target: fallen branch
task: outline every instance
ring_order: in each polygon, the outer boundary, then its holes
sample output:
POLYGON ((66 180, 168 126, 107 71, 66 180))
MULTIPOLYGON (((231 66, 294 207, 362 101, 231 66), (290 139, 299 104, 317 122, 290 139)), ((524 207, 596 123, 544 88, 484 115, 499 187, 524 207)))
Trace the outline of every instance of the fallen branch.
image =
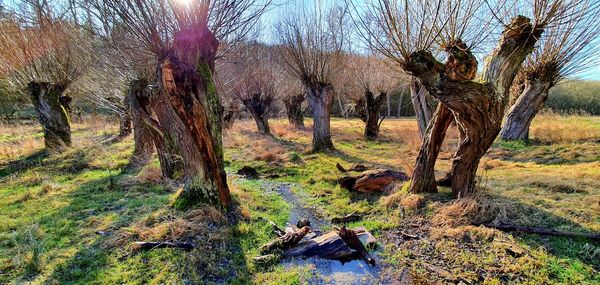
POLYGON ((338 230, 339 235, 350 248, 357 251, 365 262, 370 265, 375 265, 375 259, 370 255, 365 247, 356 234, 353 230, 343 227, 338 230))
POLYGON ((286 231, 282 229, 275 223, 269 220, 267 220, 270 225, 272 226, 273 230, 274 233, 279 237, 281 237, 285 235, 286 233, 286 231))
POLYGON ((562 236, 569 237, 580 237, 589 239, 594 240, 600 240, 600 234, 590 233, 584 233, 570 232, 551 229, 540 228, 526 227, 511 225, 503 225, 505 224, 496 225, 484 223, 485 224, 476 224, 477 226, 482 225, 504 231, 516 231, 528 233, 532 233, 542 235, 562 236))
POLYGON ((283 236, 279 237, 272 241, 266 244, 261 247, 260 252, 264 254, 270 253, 277 250, 285 250, 290 248, 297 244, 310 231, 310 227, 305 226, 297 231, 285 233, 283 236))
POLYGON ((184 242, 134 242, 133 246, 135 249, 142 250, 150 250, 160 248, 178 248, 188 250, 194 249, 196 245, 192 243, 184 242))

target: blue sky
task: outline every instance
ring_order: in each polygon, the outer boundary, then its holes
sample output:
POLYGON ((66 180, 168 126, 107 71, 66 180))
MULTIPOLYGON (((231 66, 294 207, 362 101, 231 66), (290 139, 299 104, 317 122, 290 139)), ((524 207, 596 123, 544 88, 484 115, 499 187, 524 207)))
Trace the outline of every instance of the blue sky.
MULTIPOLYGON (((336 5, 334 4, 343 2, 345 0, 274 0, 275 7, 264 16, 263 25, 271 25, 276 22, 279 17, 288 13, 292 13, 304 6, 312 6, 318 3, 323 6, 336 5)), ((591 68, 584 72, 575 76, 577 78, 591 80, 596 80, 600 81, 600 64, 598 66, 591 68)), ((590 56, 598 57, 598 62, 600 63, 600 46, 597 52, 590 56)), ((356 4, 362 3, 364 0, 351 0, 356 4)), ((271 27, 264 27, 268 29, 271 27)))

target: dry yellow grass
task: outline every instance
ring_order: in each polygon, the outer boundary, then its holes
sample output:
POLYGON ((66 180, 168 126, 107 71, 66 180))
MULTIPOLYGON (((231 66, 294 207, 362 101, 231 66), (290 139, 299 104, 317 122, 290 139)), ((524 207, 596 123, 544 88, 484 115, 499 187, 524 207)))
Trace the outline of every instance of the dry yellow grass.
POLYGON ((530 137, 545 143, 564 143, 589 141, 596 142, 600 139, 600 117, 585 117, 573 115, 561 115, 546 111, 535 118, 530 130, 530 137))

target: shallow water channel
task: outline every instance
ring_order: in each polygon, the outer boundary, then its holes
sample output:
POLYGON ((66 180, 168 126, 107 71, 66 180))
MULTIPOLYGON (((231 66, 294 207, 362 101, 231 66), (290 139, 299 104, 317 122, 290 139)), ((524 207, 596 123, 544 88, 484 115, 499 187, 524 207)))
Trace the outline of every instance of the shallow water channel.
MULTIPOLYGON (((308 267, 313 275, 308 281, 312 284, 380 284, 380 268, 366 264, 363 260, 355 260, 343 263, 339 261, 316 258, 308 258, 306 259, 297 259, 285 260, 281 263, 287 267, 298 267, 296 266, 308 267)), ((293 184, 280 182, 269 181, 265 181, 262 185, 263 190, 277 192, 291 207, 288 223, 295 224, 299 219, 306 218, 311 222, 311 227, 315 233, 320 234, 326 229, 331 229, 331 223, 318 215, 314 210, 304 205, 296 194, 291 191, 293 184)), ((372 255, 377 259, 377 253, 372 255)))

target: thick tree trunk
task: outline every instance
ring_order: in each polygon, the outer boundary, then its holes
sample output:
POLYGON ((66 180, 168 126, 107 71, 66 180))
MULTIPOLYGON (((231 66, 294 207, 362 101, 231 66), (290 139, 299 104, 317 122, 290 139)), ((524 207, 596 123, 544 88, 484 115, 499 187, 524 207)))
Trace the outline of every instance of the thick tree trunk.
POLYGON ((119 131, 119 137, 124 137, 132 133, 132 121, 128 99, 129 98, 124 98, 123 103, 123 112, 119 117, 120 126, 119 131))
POLYGON ((313 138, 312 140, 313 152, 320 152, 334 149, 330 132, 330 115, 334 97, 333 85, 329 84, 316 83, 318 84, 310 84, 307 88, 307 99, 312 110, 312 114, 314 122, 313 127, 313 138))
POLYGON ((180 140, 186 178, 185 186, 175 202, 175 207, 184 208, 203 202, 220 206, 224 208, 228 206, 231 200, 224 167, 222 136, 222 109, 213 77, 215 58, 219 43, 213 34, 205 27, 200 28, 196 27, 189 30, 182 30, 176 33, 172 50, 163 61, 158 70, 158 76, 162 89, 165 93, 169 106, 173 109, 177 119, 181 120, 185 129, 179 133, 178 141, 180 140))
POLYGON ((267 96, 262 97, 261 94, 255 94, 250 97, 242 100, 242 102, 251 114, 257 126, 258 134, 271 135, 268 120, 268 110, 274 98, 267 96))
POLYGON ((530 54, 543 30, 532 25, 530 19, 518 15, 505 30, 499 43, 486 62, 481 82, 470 81, 476 74, 477 61, 463 42, 457 41, 447 47, 446 51, 448 55, 446 64, 439 63, 429 51, 418 51, 411 54, 404 67, 413 75, 417 77, 433 96, 452 111, 458 125, 464 132, 465 137, 462 141, 453 159, 452 173, 452 190, 454 195, 460 198, 475 191, 475 176, 480 159, 491 145, 500 131, 504 109, 508 101, 508 92, 519 69, 526 56, 530 54))
POLYGON ((144 116, 143 112, 147 112, 139 102, 142 100, 147 99, 147 96, 142 95, 147 84, 136 81, 130 83, 128 94, 126 97, 130 111, 133 126, 134 146, 134 150, 129 162, 129 166, 135 169, 139 169, 147 164, 150 160, 154 151, 154 135, 151 128, 144 122, 143 116, 144 116))
POLYGON ((427 127, 431 119, 431 110, 426 100, 427 92, 426 88, 416 79, 413 79, 410 88, 411 98, 417 121, 419 131, 421 138, 425 137, 426 133, 427 127))
POLYGON ((366 90, 365 94, 366 110, 366 124, 365 128, 364 135, 367 140, 375 140, 378 136, 381 123, 383 119, 380 122, 380 110, 385 98, 387 98, 387 93, 381 93, 376 99, 372 92, 366 90))
POLYGON ((297 94, 299 95, 292 96, 284 100, 288 122, 296 128, 299 129, 304 129, 304 118, 302 110, 302 104, 306 97, 302 94, 297 94))
POLYGON ((430 123, 429 123, 419 151, 413 171, 410 189, 410 193, 418 193, 429 192, 433 193, 437 192, 434 167, 442 145, 447 130, 453 119, 453 116, 450 110, 443 104, 439 104, 430 123))
POLYGON ((550 82, 527 80, 525 84, 525 88, 522 93, 509 110, 505 118, 505 122, 502 128, 500 135, 503 140, 529 140, 529 129, 533 119, 539 111, 543 108, 544 104, 548 97, 548 93, 551 86, 550 82))
POLYGON ((52 152, 60 152, 72 145, 71 135, 70 120, 69 114, 71 98, 63 94, 65 87, 57 84, 53 84, 45 82, 30 82, 28 86, 28 91, 30 95, 32 102, 44 131, 45 150, 52 152))
POLYGON ((137 168, 146 165, 150 159, 155 148, 157 152, 163 177, 171 179, 178 179, 182 177, 183 165, 181 150, 178 143, 173 139, 174 135, 167 130, 173 130, 176 121, 169 118, 165 119, 165 113, 173 111, 164 104, 160 104, 165 100, 160 98, 160 93, 151 95, 147 88, 149 83, 145 80, 135 80, 130 83, 129 92, 127 96, 131 110, 132 119, 134 128, 134 140, 135 144, 133 154, 130 160, 130 165, 137 168), (170 129, 164 126, 165 123, 169 124, 170 129), (158 120, 163 119, 161 124, 158 120))

